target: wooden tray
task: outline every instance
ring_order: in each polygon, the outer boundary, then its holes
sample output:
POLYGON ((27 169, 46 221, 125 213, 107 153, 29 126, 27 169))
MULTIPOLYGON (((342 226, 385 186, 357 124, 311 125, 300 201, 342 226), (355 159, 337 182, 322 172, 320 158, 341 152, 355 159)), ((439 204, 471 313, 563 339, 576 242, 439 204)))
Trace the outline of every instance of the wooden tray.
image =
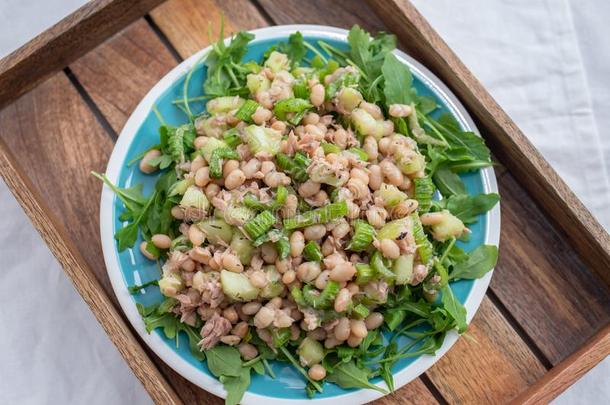
POLYGON ((377 403, 461 403, 548 402, 610 353, 610 238, 519 130, 407 0, 357 2, 348 0, 285 1, 257 0, 168 0, 157 7, 159 0, 100 0, 92 2, 0 62, 0 173, 126 361, 157 403, 218 403, 222 401, 184 380, 144 347, 125 320, 111 290, 102 257, 98 224, 100 183, 89 175, 90 170, 103 171, 117 136, 132 110, 152 85, 181 60, 208 44, 208 25, 218 34, 221 13, 230 30, 246 30, 273 24, 310 23, 346 27, 357 23, 369 31, 387 30, 399 36, 400 48, 412 54, 446 82, 469 110, 503 169, 497 172, 502 201, 502 229, 500 258, 491 286, 468 332, 472 339, 461 339, 439 362, 418 379, 377 403))

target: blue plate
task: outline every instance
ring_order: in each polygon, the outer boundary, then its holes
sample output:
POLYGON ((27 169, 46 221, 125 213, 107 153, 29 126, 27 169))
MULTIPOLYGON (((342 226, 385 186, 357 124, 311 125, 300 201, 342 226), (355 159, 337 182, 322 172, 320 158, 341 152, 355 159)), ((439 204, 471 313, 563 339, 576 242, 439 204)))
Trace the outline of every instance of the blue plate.
MULTIPOLYGON (((159 175, 147 175, 139 172, 137 165, 127 166, 128 162, 145 150, 159 142, 158 129, 161 123, 150 107, 155 104, 167 124, 179 125, 187 122, 187 118, 171 101, 182 97, 185 77, 190 67, 197 61, 204 50, 172 71, 147 95, 126 125, 113 152, 107 173, 110 179, 121 187, 126 187, 140 183, 144 184, 145 196, 153 189, 159 175)), ((135 303, 150 305, 163 299, 157 287, 150 287, 141 293, 131 296, 125 293, 127 286, 139 284, 159 278, 160 272, 156 264, 143 257, 138 248, 141 238, 133 248, 119 253, 112 235, 124 225, 118 218, 123 209, 120 200, 105 190, 102 199, 101 219, 104 254, 113 285, 122 305, 138 332, 143 333, 142 324, 134 313, 135 303)), ((273 362, 272 366, 278 378, 274 380, 268 377, 252 373, 252 382, 244 399, 245 403, 263 397, 273 398, 284 403, 288 400, 307 400, 304 390, 305 382, 295 369, 285 363, 273 362)), ((260 61, 264 52, 271 46, 287 38, 288 34, 298 29, 311 44, 323 40, 340 49, 346 49, 345 31, 328 27, 308 26, 282 26, 254 31, 256 38, 250 45, 244 60, 260 61)), ((414 77, 414 85, 418 94, 433 97, 439 106, 434 115, 447 112, 453 114, 464 130, 477 131, 459 103, 439 81, 423 67, 403 53, 397 51, 397 55, 410 66, 414 77)), ((211 376, 205 362, 198 361, 190 354, 187 337, 181 336, 176 347, 176 341, 168 339, 159 330, 155 330, 156 339, 144 338, 155 350, 161 340, 171 351, 164 349, 161 357, 193 382, 219 395, 218 387, 210 388, 208 378, 203 379, 196 374, 211 376), (188 373, 183 372, 186 363, 191 366, 188 373)), ((472 232, 469 242, 458 242, 467 252, 484 243, 497 244, 499 229, 499 207, 485 215, 481 215, 476 223, 469 226, 472 232)), ((491 273, 485 279, 474 281, 465 280, 450 283, 457 298, 468 307, 470 320, 476 310, 489 281, 491 273), (476 297, 472 296, 474 285, 479 285, 476 297)), ((396 388, 416 377, 438 358, 438 356, 421 356, 401 360, 391 369, 397 377, 396 388), (420 367, 410 367, 418 362, 422 363, 420 367), (414 372, 403 373, 411 368, 414 372)), ((469 193, 497 192, 492 168, 461 175, 469 193)), ((317 395, 316 399, 351 398, 351 393, 363 390, 347 390, 326 382, 323 393, 317 395)), ((206 68, 199 65, 189 82, 189 93, 191 97, 202 94, 202 86, 206 76, 206 68)), ((365 396, 352 397, 351 403, 371 400, 381 394, 368 390, 365 396)), ((203 111, 204 103, 193 102, 190 108, 195 112, 203 111)), ((455 336, 448 336, 446 344, 450 345, 455 340, 455 336)), ((399 345, 407 344, 409 339, 402 336, 399 345)), ((439 352, 444 352, 449 348, 444 346, 439 352)))

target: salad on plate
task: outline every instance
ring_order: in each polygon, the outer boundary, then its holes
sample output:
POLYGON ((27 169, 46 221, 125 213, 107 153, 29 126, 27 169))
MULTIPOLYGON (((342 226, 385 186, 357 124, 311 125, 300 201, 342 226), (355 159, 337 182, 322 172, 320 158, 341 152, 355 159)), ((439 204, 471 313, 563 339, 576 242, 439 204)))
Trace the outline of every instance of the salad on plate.
POLYGON ((157 280, 129 288, 135 294, 146 288, 159 288, 165 299, 155 305, 138 307, 149 332, 159 327, 169 339, 186 333, 192 355, 203 362, 225 386, 228 404, 237 404, 250 384, 251 373, 274 375, 270 361, 289 362, 307 382, 305 390, 311 398, 323 390, 325 382, 348 388, 386 389, 369 381, 380 376, 390 391, 394 389, 392 366, 402 358, 435 353, 449 331, 466 332, 466 310, 452 292, 452 280, 481 278, 497 264, 497 246, 482 245, 467 254, 455 242, 469 238, 469 226, 498 202, 498 194, 468 195, 459 174, 493 165, 483 139, 462 129, 450 114, 435 115, 435 100, 416 94, 409 68, 394 56, 395 36, 381 33, 374 37, 355 25, 348 34, 348 49, 338 49, 325 42, 310 43, 298 32, 268 49, 262 60, 242 60, 254 35, 239 31, 227 45, 221 38, 185 78, 184 96, 173 103, 185 113, 184 125, 170 126, 160 117, 158 143, 137 158, 141 172, 159 176, 151 195, 142 196, 142 187, 118 188, 102 174, 92 173, 110 186, 125 207, 120 219, 127 224, 114 234, 119 252, 133 246, 141 234, 140 254, 160 265, 157 280), (201 95, 187 94, 188 84, 194 70, 204 68, 208 71, 201 95), (203 113, 193 113, 193 105, 206 105, 203 113), (400 335, 410 337, 409 344, 398 345, 400 335))

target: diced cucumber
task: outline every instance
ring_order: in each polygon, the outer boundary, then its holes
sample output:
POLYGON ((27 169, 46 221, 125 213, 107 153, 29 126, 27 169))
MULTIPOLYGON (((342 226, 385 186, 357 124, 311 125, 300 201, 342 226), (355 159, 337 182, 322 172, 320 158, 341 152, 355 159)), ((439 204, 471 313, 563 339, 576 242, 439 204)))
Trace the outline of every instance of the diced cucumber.
POLYGON ((232 300, 243 302, 250 301, 256 299, 260 290, 253 286, 247 276, 242 273, 236 273, 225 270, 221 270, 220 277, 223 293, 232 300))
POLYGON ((269 280, 268 284, 260 291, 260 297, 267 299, 270 299, 278 296, 282 293, 284 289, 284 285, 281 281, 281 275, 277 271, 274 266, 267 266, 263 269, 266 273, 267 279, 269 280))
POLYGON ((227 244, 230 243, 233 235, 233 230, 231 226, 222 219, 208 219, 197 223, 198 227, 206 234, 206 239, 212 244, 216 244, 222 241, 227 244))
POLYGON ((297 349, 297 353, 299 356, 299 360, 301 365, 309 367, 319 363, 323 360, 325 355, 323 347, 321 343, 310 337, 305 337, 297 349))
POLYGON ((398 285, 402 285, 406 284, 411 280, 413 269, 414 255, 410 254, 404 254, 398 257, 394 262, 392 269, 396 276, 395 283, 398 285))

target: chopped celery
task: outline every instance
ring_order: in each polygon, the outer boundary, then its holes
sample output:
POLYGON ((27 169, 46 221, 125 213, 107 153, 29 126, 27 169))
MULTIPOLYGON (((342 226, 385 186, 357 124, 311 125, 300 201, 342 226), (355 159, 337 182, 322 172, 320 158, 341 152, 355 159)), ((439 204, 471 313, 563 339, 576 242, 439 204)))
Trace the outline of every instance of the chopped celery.
POLYGON ((301 365, 309 367, 319 363, 323 360, 325 355, 323 347, 321 343, 314 339, 309 337, 305 337, 297 349, 297 353, 299 356, 299 360, 301 365))
POLYGON ((228 147, 227 143, 219 139, 209 137, 206 142, 200 150, 202 155, 208 163, 211 161, 212 153, 217 149, 226 148, 228 147))
POLYGON ((275 222, 275 216, 269 211, 264 211, 259 214, 253 219, 249 222, 244 225, 244 229, 249 236, 253 239, 256 239, 262 235, 268 230, 272 227, 275 222))
POLYGON ((180 202, 180 206, 186 208, 193 208, 202 210, 206 211, 209 207, 209 202, 204 193, 201 189, 195 186, 189 186, 186 190, 180 202))
POLYGON ((232 148, 236 148, 240 143, 241 145, 241 138, 237 129, 236 128, 232 128, 229 130, 224 132, 223 139, 226 142, 228 146, 232 148))
POLYGON ((250 208, 246 206, 240 205, 234 203, 230 203, 228 207, 224 210, 223 215, 226 222, 232 225, 241 226, 245 224, 255 216, 256 212, 250 208))
POLYGON ((259 106, 259 104, 253 100, 248 99, 239 109, 235 114, 236 118, 243 121, 250 122, 252 116, 256 111, 259 106))
POLYGON ((293 287, 290 292, 292 297, 299 307, 307 307, 308 305, 304 298, 303 293, 301 289, 297 287, 293 287))
POLYGON ((303 296, 305 301, 307 305, 315 309, 327 309, 332 307, 334 300, 340 289, 341 288, 338 282, 329 280, 326 285, 322 292, 317 293, 316 289, 307 283, 303 288, 303 296), (316 293, 313 292, 315 289, 316 293))
POLYGON ((374 137, 379 140, 383 135, 384 130, 383 125, 379 122, 369 113, 365 109, 357 108, 352 111, 351 115, 351 119, 354 126, 359 133, 364 136, 372 135, 374 137))
POLYGON ((360 285, 365 284, 371 281, 375 278, 375 271, 370 265, 362 263, 357 263, 355 266, 357 271, 356 284, 360 285))
POLYGON ((178 195, 184 195, 186 191, 189 187, 194 185, 194 178, 186 178, 184 179, 179 181, 173 184, 170 189, 168 193, 168 197, 172 197, 178 195))
POLYGON ((262 203, 257 200, 255 196, 249 193, 244 197, 244 203, 247 207, 258 210, 262 211, 267 210, 275 210, 280 209, 285 202, 287 198, 288 194, 288 190, 283 186, 278 186, 276 194, 275 199, 267 203, 262 203))
POLYGON ((352 154, 356 156, 359 159, 363 161, 367 161, 369 160, 369 156, 363 149, 355 147, 354 147, 347 149, 347 152, 352 154))
POLYGON ((339 153, 341 152, 341 148, 331 143, 326 142, 322 142, 321 145, 325 154, 334 153, 339 153))
POLYGON ((375 229, 371 225, 364 221, 360 220, 356 220, 354 223, 354 234, 352 238, 346 248, 347 249, 353 251, 363 251, 367 249, 372 243, 375 236, 375 229))
POLYGON ((308 165, 299 164, 294 160, 281 152, 276 155, 276 161, 281 170, 287 174, 294 180, 298 182, 303 182, 307 181, 309 177, 306 171, 308 166, 308 165))
POLYGON ((290 245, 289 240, 287 234, 283 230, 277 229, 272 229, 257 238, 252 242, 253 246, 257 247, 267 242, 272 241, 275 243, 275 247, 279 257, 283 259, 287 257, 290 251, 290 245))
POLYGON ((234 150, 229 147, 215 149, 212 153, 209 163, 209 169, 210 177, 218 178, 222 177, 222 165, 221 163, 222 159, 239 159, 239 154, 234 150))
POLYGON ((233 301, 247 302, 256 299, 259 293, 259 289, 258 289, 252 285, 248 277, 243 273, 237 273, 225 270, 220 271, 221 286, 224 294, 233 301))
POLYGON ((433 247, 427 236, 424 231, 421 222, 417 213, 413 213, 410 217, 412 222, 413 232, 414 238, 417 245, 417 252, 422 263, 427 265, 433 257, 433 247))
POLYGON ((346 201, 340 201, 342 202, 333 203, 291 218, 287 218, 283 221, 285 229, 290 230, 305 227, 316 224, 325 224, 334 220, 346 216, 348 211, 346 201))
POLYGON ((361 319, 365 318, 370 314, 370 310, 365 306, 362 304, 358 304, 353 308, 351 313, 361 319))
POLYGON ((309 241, 305 246, 305 247, 302 253, 306 261, 312 261, 319 262, 322 260, 323 256, 319 246, 315 241, 309 241))
POLYGON ((260 91, 264 91, 268 90, 270 86, 270 82, 268 78, 263 74, 248 74, 246 78, 247 82, 246 85, 252 95, 260 91))
POLYGON ((314 106, 308 102, 310 101, 300 98, 289 98, 277 102, 274 107, 274 113, 276 117, 283 121, 287 120, 294 125, 298 125, 304 114, 308 110, 314 106), (290 113, 295 114, 291 117, 287 116, 290 113))
POLYGON ((279 152, 282 135, 280 132, 273 129, 254 125, 250 125, 244 129, 245 140, 253 154, 256 154, 261 152, 265 152, 274 157, 279 152))
POLYGON ((264 63, 264 67, 269 67, 275 74, 283 70, 288 70, 290 67, 290 62, 286 54, 275 51, 273 51, 264 63))
POLYGON ((411 224, 411 220, 408 216, 404 218, 398 219, 387 223, 378 231, 377 236, 377 240, 387 239, 396 240, 402 235, 410 230, 411 224))
POLYGON ((379 277, 384 279, 387 281, 393 281, 396 277, 394 273, 388 268, 379 250, 374 252, 371 258, 371 266, 379 277))
POLYGON ((407 195, 403 192, 399 190, 396 186, 390 184, 382 183, 380 189, 374 192, 375 197, 379 197, 383 200, 386 207, 393 207, 403 201, 407 200, 407 195))
POLYGON ((402 285, 407 284, 411 279, 413 271, 413 267, 414 255, 410 254, 403 254, 397 259, 395 261, 392 268, 393 271, 396 276, 396 285, 402 285))
POLYGON ((233 228, 225 221, 221 219, 207 219, 196 224, 205 234, 208 241, 212 244, 217 244, 221 241, 227 244, 230 243, 233 235, 233 228))
POLYGON ((207 102, 206 109, 208 113, 213 115, 221 113, 225 113, 239 108, 244 104, 244 100, 238 96, 226 96, 222 97, 217 97, 207 102))
POLYGON ((431 179, 427 177, 418 178, 414 179, 415 190, 414 197, 418 202, 419 212, 423 213, 428 212, 431 206, 432 202, 432 198, 435 190, 434 185, 431 179))
POLYGON ((305 99, 309 99, 310 95, 310 91, 308 86, 307 85, 304 81, 297 81, 293 86, 293 92, 296 98, 305 99))

